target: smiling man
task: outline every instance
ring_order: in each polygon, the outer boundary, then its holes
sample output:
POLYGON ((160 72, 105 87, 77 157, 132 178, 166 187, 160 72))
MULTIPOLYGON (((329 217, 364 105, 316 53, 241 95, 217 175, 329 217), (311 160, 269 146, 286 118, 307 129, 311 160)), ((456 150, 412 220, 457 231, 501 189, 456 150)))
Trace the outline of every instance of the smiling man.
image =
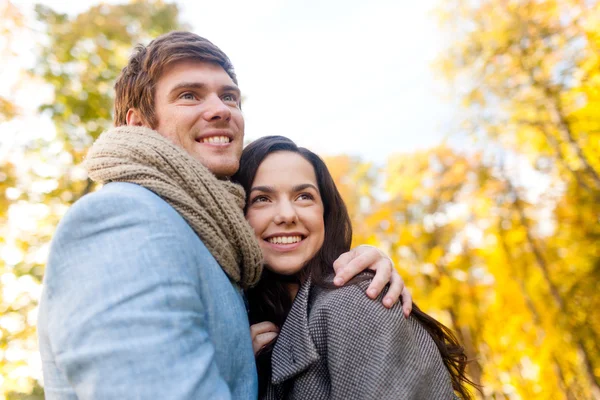
MULTIPOLYGON (((245 201, 243 190, 226 179, 237 171, 244 138, 244 120, 240 107, 240 92, 232 64, 223 52, 207 40, 189 32, 173 32, 137 48, 115 84, 115 128, 103 133, 92 147, 85 162, 90 177, 105 186, 75 203, 60 223, 53 238, 40 305, 38 327, 46 399, 256 399, 257 378, 243 290, 257 283, 262 271, 262 255, 242 212, 245 201)), ((374 297, 391 281, 385 301, 395 302, 403 289, 400 277, 394 272, 388 259, 374 248, 358 248, 342 256, 336 264, 342 282, 368 267, 378 271, 370 295, 374 297)), ((405 290, 403 296, 408 310, 412 301, 405 290)))
MULTIPOLYGON (((180 61, 164 72, 157 83, 155 99, 155 110, 158 123, 155 129, 163 136, 182 148, 205 166, 219 178, 226 178, 237 171, 243 145, 244 127, 244 120, 239 106, 241 98, 240 91, 230 75, 220 66, 216 64, 192 59, 180 61)), ((129 108, 126 115, 126 124, 132 126, 146 124, 144 116, 138 109, 129 108)))

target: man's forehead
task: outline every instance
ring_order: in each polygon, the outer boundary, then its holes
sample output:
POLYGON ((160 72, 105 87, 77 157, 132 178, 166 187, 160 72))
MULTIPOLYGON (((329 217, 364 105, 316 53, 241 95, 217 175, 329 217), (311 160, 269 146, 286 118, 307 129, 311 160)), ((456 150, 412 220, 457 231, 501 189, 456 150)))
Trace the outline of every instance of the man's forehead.
POLYGON ((236 84, 225 70, 219 64, 192 60, 183 60, 169 64, 164 68, 157 81, 157 86, 162 86, 163 90, 170 92, 177 86, 181 86, 182 82, 199 87, 203 85, 216 86, 220 88, 227 86, 233 89, 239 90, 236 84))

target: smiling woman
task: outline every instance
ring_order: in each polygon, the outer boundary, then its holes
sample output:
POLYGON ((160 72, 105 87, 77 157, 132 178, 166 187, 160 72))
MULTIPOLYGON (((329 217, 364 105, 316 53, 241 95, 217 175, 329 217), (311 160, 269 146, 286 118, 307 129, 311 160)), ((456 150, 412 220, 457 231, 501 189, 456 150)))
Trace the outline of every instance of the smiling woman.
POLYGON ((342 288, 335 288, 333 284, 333 263, 339 255, 349 249, 352 238, 352 228, 345 205, 326 166, 317 155, 280 136, 263 137, 252 143, 243 151, 239 171, 232 179, 242 184, 248 196, 245 211, 247 220, 254 230, 262 251, 265 267, 259 283, 247 291, 254 343, 259 335, 267 335, 271 342, 261 348, 256 347, 260 397, 264 399, 303 398, 317 399, 418 398, 453 399, 455 391, 465 398, 471 397, 464 385, 469 382, 465 376, 466 355, 450 330, 415 307, 412 317, 404 318, 400 304, 388 309, 362 295, 372 277, 367 274, 358 277, 342 288))
POLYGON ((314 169, 310 163, 301 155, 287 151, 273 153, 266 157, 258 169, 248 196, 248 203, 246 217, 255 231, 266 264, 271 271, 283 275, 297 274, 304 266, 307 260, 312 259, 323 244, 324 236, 323 206, 314 169))

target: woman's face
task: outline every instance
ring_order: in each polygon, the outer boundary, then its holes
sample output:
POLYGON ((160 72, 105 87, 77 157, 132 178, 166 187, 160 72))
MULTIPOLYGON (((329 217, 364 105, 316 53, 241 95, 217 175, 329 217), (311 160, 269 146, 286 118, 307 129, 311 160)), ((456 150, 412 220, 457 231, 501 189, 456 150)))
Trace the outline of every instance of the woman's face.
POLYGON ((324 237, 324 209, 314 170, 311 164, 299 154, 287 151, 280 151, 268 155, 260 165, 248 195, 247 219, 254 230, 260 245, 267 268, 276 273, 284 275, 291 275, 301 270, 305 263, 312 258, 323 245, 324 237))

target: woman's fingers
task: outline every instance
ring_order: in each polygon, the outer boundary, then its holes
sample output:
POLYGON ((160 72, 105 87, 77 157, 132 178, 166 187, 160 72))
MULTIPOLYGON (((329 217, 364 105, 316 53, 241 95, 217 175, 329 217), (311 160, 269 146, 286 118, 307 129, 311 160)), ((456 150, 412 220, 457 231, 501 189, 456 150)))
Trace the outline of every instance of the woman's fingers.
POLYGON ((277 326, 271 322, 267 321, 262 322, 250 325, 251 336, 254 337, 255 335, 271 331, 275 331, 278 332, 279 330, 277 326))
POLYGON ((277 338, 278 334, 279 333, 273 332, 267 332, 269 333, 265 333, 257 335, 253 341, 253 350, 256 357, 257 353, 261 350, 272 341, 277 338))
POLYGON ((253 349, 255 356, 262 348, 268 344, 277 337, 279 332, 279 328, 274 324, 268 321, 264 321, 256 324, 251 325, 250 330, 252 341, 253 349))

